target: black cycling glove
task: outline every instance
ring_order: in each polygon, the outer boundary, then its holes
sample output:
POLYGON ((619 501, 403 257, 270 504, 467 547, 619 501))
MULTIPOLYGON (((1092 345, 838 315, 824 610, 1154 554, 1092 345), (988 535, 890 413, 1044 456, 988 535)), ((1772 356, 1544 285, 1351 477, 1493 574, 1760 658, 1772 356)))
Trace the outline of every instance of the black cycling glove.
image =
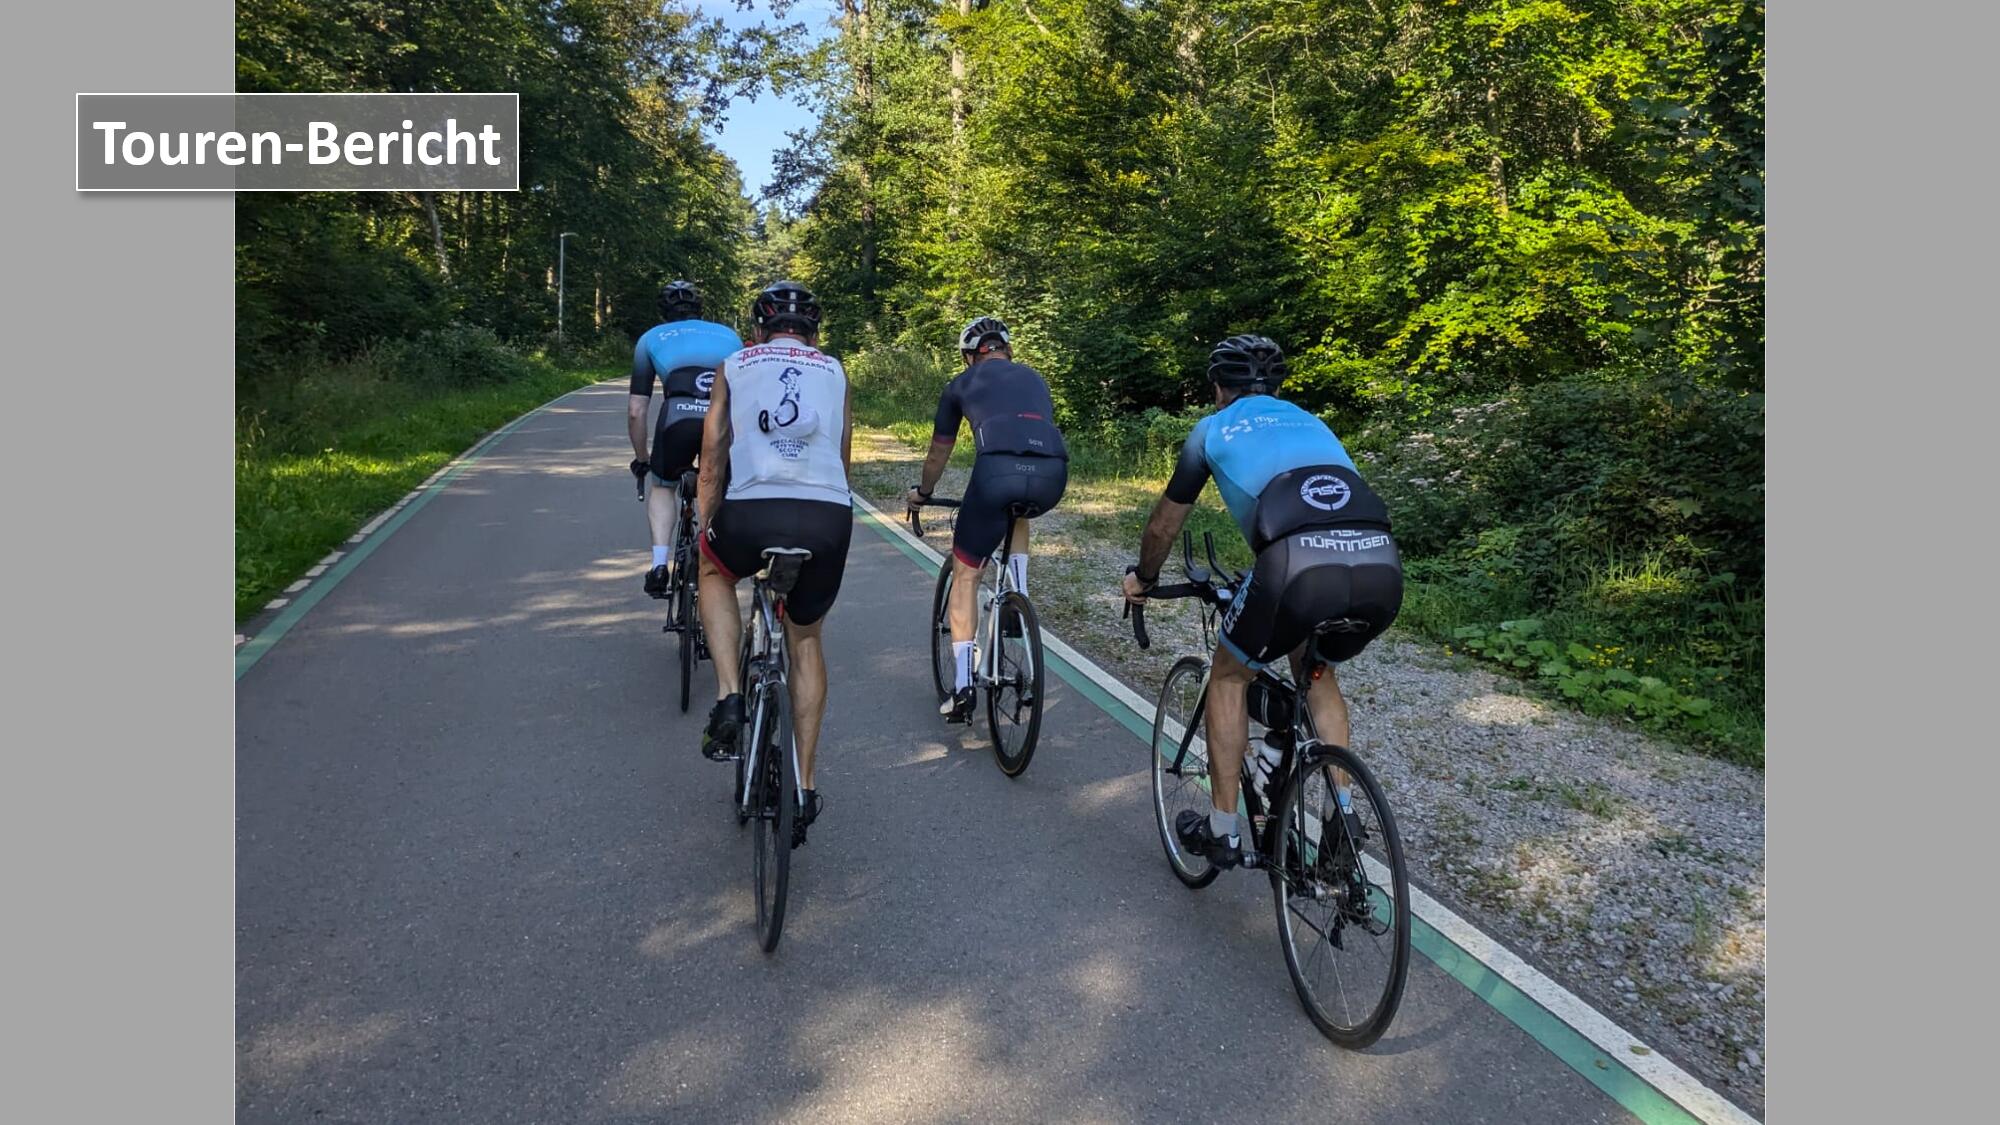
POLYGON ((643 479, 650 466, 649 460, 635 459, 629 463, 629 470, 636 479, 643 479))

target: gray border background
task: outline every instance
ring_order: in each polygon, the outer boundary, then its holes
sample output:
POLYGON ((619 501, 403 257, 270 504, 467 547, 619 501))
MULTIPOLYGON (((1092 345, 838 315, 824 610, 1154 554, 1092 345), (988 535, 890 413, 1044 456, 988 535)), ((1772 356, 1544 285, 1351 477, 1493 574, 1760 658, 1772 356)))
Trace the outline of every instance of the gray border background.
POLYGON ((234 1104, 232 572, 233 568, 233 197, 221 194, 89 195, 74 191, 74 93, 86 90, 209 91, 233 89, 233 7, 224 0, 82 2, 14 13, 4 45, 10 154, 6 193, 8 378, 3 449, 10 503, 6 523, 6 776, 0 783, 0 861, 6 865, 0 956, 7 1064, 0 1119, 23 1121, 230 1121, 234 1104))
POLYGON ((1991 7, 1934 0, 1893 6, 1865 0, 1777 0, 1768 11, 1769 232, 1767 490, 1767 875, 1767 1120, 1774 1122, 1925 1122, 1975 1119, 1994 1065, 1993 914, 1995 700, 1992 447, 1996 444, 1993 155, 1991 7))
MULTIPOLYGON (((1988 13, 1970 6, 1779 0, 1770 14, 1771 229, 1769 510, 1770 610, 1770 1120, 1930 1120, 1960 1117, 1989 1068, 1993 755, 1990 539, 1994 292, 1988 13)), ((72 189, 75 91, 232 89, 232 7, 221 0, 87 2, 38 8, 3 45, 16 158, 6 192, 11 247, 8 474, 7 772, 0 809, 6 888, 4 1023, 10 1050, 4 1116, 33 1120, 224 1120, 233 1113, 232 199, 219 195, 81 195, 72 189)))

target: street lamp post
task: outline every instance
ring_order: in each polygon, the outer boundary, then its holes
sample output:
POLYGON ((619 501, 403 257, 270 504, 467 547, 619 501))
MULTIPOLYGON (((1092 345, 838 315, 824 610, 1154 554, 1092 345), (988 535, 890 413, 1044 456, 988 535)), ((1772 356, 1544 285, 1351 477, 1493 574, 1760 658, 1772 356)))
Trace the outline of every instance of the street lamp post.
POLYGON ((576 232, 564 232, 559 233, 558 297, 558 336, 559 342, 564 339, 563 312, 565 277, 566 239, 575 236, 576 232))

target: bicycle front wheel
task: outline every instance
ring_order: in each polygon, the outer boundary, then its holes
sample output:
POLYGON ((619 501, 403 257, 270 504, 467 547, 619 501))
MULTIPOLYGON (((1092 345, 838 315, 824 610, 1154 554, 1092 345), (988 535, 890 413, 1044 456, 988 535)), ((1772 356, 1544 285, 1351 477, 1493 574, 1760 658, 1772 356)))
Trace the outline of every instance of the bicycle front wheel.
POLYGON ((753 876, 757 905, 757 924, 761 947, 768 953, 778 945, 785 920, 788 896, 789 863, 797 807, 791 707, 788 688, 781 680, 773 679, 760 686, 758 707, 763 713, 751 725, 760 732, 754 766, 752 808, 757 819, 753 876))
POLYGON ((678 584, 675 598, 676 614, 680 620, 679 643, 679 709, 684 715, 690 709, 692 672, 698 657, 697 636, 700 626, 695 607, 693 587, 690 582, 683 581, 678 584))
POLYGON ((930 640, 936 701, 941 704, 949 697, 956 673, 953 654, 948 610, 953 568, 951 558, 946 558, 941 565, 935 586, 930 626, 930 640))
POLYGON ((1043 710, 1044 678, 1042 639, 1032 603, 1020 592, 1010 592, 994 607, 999 619, 999 641, 995 664, 995 678, 986 691, 987 711, 997 763, 1008 777, 1017 777, 1026 770, 1036 748, 1043 710))
POLYGON ((1181 810, 1191 809, 1207 815, 1213 807, 1205 745, 1200 731, 1208 665, 1198 657, 1186 656, 1175 663, 1162 685, 1152 732, 1150 771, 1158 832, 1173 872, 1187 887, 1199 889, 1211 884, 1220 872, 1206 858, 1182 850, 1173 823, 1181 810))
POLYGON ((1410 956, 1409 894, 1404 859, 1393 815, 1378 782, 1364 764, 1346 748, 1322 744, 1305 753, 1273 811, 1271 873, 1279 929, 1289 972, 1308 1016, 1328 1039, 1350 1048, 1368 1047, 1386 1031, 1400 1004, 1410 956), (1343 787, 1350 798, 1345 813, 1338 798, 1343 787))

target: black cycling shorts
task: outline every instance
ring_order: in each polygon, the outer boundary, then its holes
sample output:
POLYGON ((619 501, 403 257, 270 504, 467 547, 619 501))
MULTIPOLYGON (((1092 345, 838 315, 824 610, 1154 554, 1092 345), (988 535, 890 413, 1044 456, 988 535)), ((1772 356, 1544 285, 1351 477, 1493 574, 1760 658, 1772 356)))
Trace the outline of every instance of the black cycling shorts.
POLYGON ((660 416, 664 424, 655 429, 649 460, 652 474, 664 484, 671 485, 677 482, 682 473, 694 467, 702 446, 705 416, 699 413, 688 413, 675 416, 669 412, 677 400, 670 399, 663 405, 660 416))
POLYGON ((1053 509, 1066 492, 1067 461, 1060 458, 988 452, 977 456, 957 514, 953 543, 953 555, 968 566, 979 567, 1002 543, 1012 511, 1018 504, 1021 516, 1031 518, 1053 509))
POLYGON ((1291 653, 1309 639, 1316 640, 1314 652, 1320 660, 1333 664, 1354 657, 1393 622, 1401 606, 1403 583, 1399 554, 1390 535, 1377 529, 1300 530, 1273 541, 1258 556, 1247 582, 1237 591, 1224 618, 1221 640, 1231 653, 1251 667, 1259 668, 1291 653))
POLYGON ((786 616, 799 625, 810 625, 820 620, 832 608, 841 584, 853 526, 852 505, 801 499, 723 500, 701 542, 702 554, 732 582, 754 575, 766 565, 761 551, 773 547, 803 548, 812 552, 786 602, 786 616))

